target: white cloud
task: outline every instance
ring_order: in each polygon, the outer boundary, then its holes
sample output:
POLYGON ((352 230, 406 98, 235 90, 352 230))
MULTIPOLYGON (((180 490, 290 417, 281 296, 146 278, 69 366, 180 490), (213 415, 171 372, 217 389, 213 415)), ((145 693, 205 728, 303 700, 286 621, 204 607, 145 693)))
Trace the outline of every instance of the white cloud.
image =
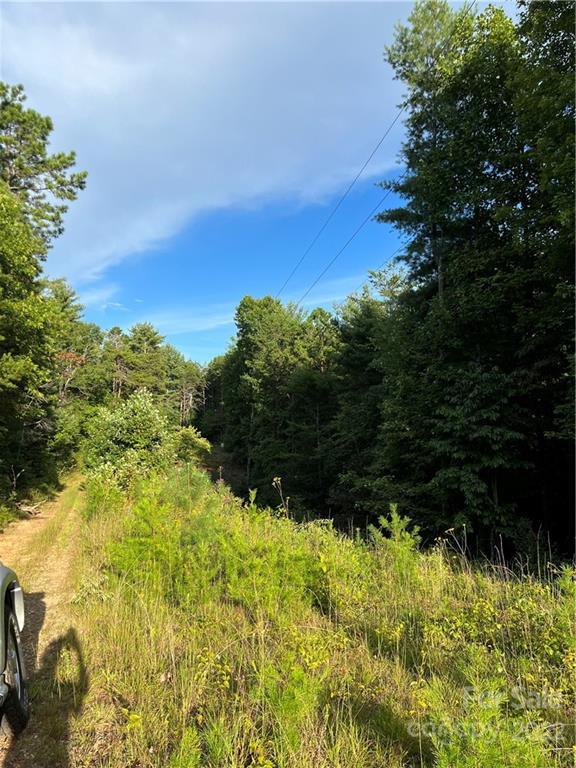
POLYGON ((102 305, 107 303, 111 297, 115 295, 118 290, 118 286, 114 285, 104 285, 96 288, 81 290, 79 294, 79 297, 81 304, 87 307, 102 305))
MULTIPOLYGON (((172 336, 210 330, 233 325, 236 305, 228 304, 218 304, 210 306, 195 308, 185 306, 160 309, 141 319, 152 323, 161 333, 172 336)), ((335 303, 343 300, 367 280, 367 276, 362 274, 356 274, 349 276, 330 280, 325 282, 315 290, 311 292, 301 306, 307 310, 320 306, 330 307, 335 303)), ((298 302, 302 292, 281 298, 285 302, 298 302)))
POLYGON ((146 316, 145 320, 151 323, 163 334, 171 336, 211 330, 233 324, 235 307, 231 305, 217 305, 196 309, 187 307, 179 308, 162 309, 146 316))
MULTIPOLYGON (((77 149, 79 167, 89 171, 88 187, 71 206, 66 232, 49 256, 48 269, 54 275, 64 274, 76 283, 101 278, 109 266, 148 250, 179 231, 194 215, 229 206, 250 206, 275 199, 290 198, 301 202, 321 201, 353 176, 395 113, 400 91, 382 60, 382 49, 391 34, 391 21, 410 12, 406 3, 351 4, 63 3, 3 3, 0 76, 10 82, 24 82, 32 106, 53 117, 55 149, 77 149)), ((378 175, 393 164, 401 129, 399 124, 369 168, 378 175)))

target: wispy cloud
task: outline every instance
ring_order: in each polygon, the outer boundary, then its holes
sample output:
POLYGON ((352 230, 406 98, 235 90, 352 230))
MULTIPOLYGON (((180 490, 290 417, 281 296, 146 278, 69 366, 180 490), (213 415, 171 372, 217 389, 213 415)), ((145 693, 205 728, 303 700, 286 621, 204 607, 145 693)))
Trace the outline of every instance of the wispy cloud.
MULTIPOLYGON (((150 322, 164 334, 173 336, 211 330, 227 326, 233 326, 236 306, 231 304, 217 304, 204 307, 178 307, 162 309, 156 311, 142 319, 150 322)), ((364 274, 355 274, 348 276, 330 280, 319 286, 316 290, 312 291, 302 304, 303 308, 308 310, 320 306, 329 307, 333 304, 343 300, 365 282, 368 277, 364 274)), ((296 293, 283 299, 287 302, 298 302, 301 295, 296 293)))
POLYGON ((118 292, 118 286, 110 284, 80 291, 79 296, 80 302, 85 306, 89 307, 102 306, 108 303, 110 298, 118 292))
POLYGON ((211 330, 227 326, 233 326, 235 306, 220 306, 200 308, 178 308, 162 310, 148 315, 145 319, 153 324, 161 333, 171 336, 211 330))
MULTIPOLYGON (((321 201, 352 178, 396 110, 400 88, 382 62, 382 48, 393 27, 388 21, 407 14, 410 4, 222 3, 3 3, 0 74, 4 80, 25 83, 32 107, 54 117, 54 149, 77 149, 79 167, 89 171, 88 187, 71 207, 66 231, 48 258, 50 274, 64 275, 76 282, 100 279, 109 267, 161 244, 202 212, 286 199, 304 203, 321 201)), ((402 128, 398 125, 368 169, 378 176, 393 164, 402 128)))

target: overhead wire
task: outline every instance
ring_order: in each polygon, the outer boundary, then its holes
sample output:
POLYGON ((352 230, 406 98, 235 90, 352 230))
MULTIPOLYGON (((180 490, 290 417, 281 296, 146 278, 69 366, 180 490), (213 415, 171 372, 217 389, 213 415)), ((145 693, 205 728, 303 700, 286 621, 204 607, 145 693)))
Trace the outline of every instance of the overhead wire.
POLYGON ((306 249, 303 253, 282 285, 276 294, 276 298, 279 298, 284 289, 290 281, 318 240, 364 171, 406 108, 405 104, 398 112, 385 131, 356 175, 329 214, 306 249))
POLYGON ((296 304, 296 307, 300 305, 335 262, 360 232, 363 228, 373 217, 376 212, 382 205, 392 190, 389 189, 383 197, 378 202, 366 217, 360 224, 346 242, 328 263, 301 297, 296 304))
MULTIPOLYGON (((370 272, 376 272, 382 269, 398 254, 406 248, 406 244, 403 243, 395 249, 379 266, 374 269, 368 271, 370 272)), ((349 294, 352 296, 358 292, 362 288, 366 285, 367 280, 366 278, 349 294)))
MULTIPOLYGON (((311 244, 303 255, 282 287, 281 291, 293 275, 326 227, 329 222, 370 161, 381 144, 408 105, 404 104, 400 109, 384 135, 360 170, 355 178, 335 207, 311 244)), ((328 271, 372 217, 388 196, 393 189, 389 189, 386 193, 357 228, 344 245, 327 264, 298 301, 296 305, 298 307, 328 271)), ((479 0, 473 0, 465 10, 471 11, 479 0)), ((446 46, 451 41, 453 34, 452 32, 446 40, 446 46)), ((399 181, 407 175, 407 170, 396 180, 399 181)), ((396 254, 392 254, 387 261, 395 255, 396 254)), ((280 292, 276 295, 279 296, 280 292)))

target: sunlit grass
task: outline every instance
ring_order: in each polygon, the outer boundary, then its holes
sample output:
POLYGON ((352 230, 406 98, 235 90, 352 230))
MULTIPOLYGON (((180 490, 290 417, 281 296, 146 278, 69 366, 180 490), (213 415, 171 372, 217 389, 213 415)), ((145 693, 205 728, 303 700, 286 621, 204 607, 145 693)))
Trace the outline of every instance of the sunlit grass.
POLYGON ((85 522, 83 575, 76 598, 92 677, 85 709, 73 732, 73 766, 151 766, 175 768, 328 768, 426 766, 473 768, 549 768, 573 765, 574 670, 573 575, 569 570, 540 580, 492 565, 472 566, 442 543, 424 553, 396 514, 387 536, 374 531, 369 541, 354 541, 335 532, 327 522, 298 525, 279 513, 240 503, 223 485, 214 487, 200 471, 190 468, 141 484, 130 499, 89 487, 88 493, 107 502, 89 504, 90 516, 85 522))

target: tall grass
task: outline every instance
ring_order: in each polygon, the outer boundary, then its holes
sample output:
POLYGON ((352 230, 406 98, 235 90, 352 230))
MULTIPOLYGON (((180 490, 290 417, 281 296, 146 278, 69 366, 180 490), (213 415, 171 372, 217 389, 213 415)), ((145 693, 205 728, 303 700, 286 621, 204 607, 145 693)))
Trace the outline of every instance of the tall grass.
POLYGON ((492 565, 472 566, 440 540, 432 550, 420 551, 416 537, 395 510, 367 542, 342 536, 326 520, 298 525, 282 513, 239 502, 222 483, 214 486, 202 471, 189 467, 140 483, 129 498, 97 479, 89 485, 84 537, 84 576, 75 602, 80 605, 92 682, 86 706, 73 734, 73 766, 152 766, 174 768, 395 768, 415 766, 446 768, 546 768, 574 765, 574 574, 567 568, 543 581, 492 565))

